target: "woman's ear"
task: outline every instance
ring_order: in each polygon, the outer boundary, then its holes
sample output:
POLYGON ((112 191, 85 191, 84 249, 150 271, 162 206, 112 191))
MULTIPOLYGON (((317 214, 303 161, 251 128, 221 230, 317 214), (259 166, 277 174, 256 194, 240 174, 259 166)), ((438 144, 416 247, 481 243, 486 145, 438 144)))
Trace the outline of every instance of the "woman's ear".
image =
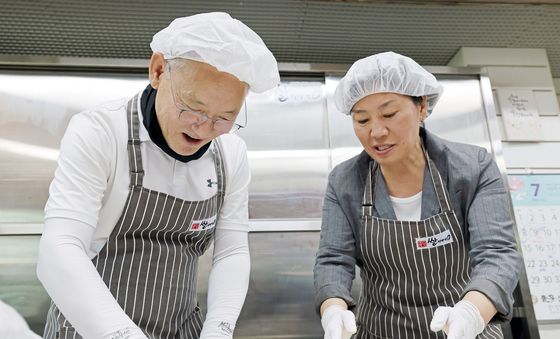
POLYGON ((161 53, 154 52, 151 57, 149 65, 149 77, 150 85, 155 89, 157 89, 159 85, 161 76, 163 75, 165 71, 166 61, 164 57, 161 53))

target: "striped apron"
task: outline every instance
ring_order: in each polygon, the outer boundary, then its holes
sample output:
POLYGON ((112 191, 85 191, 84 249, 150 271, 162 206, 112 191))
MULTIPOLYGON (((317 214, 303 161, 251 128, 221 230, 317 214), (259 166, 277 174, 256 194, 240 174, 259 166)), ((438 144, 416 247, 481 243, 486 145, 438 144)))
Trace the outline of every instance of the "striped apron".
MULTIPOLYGON (((362 288, 357 311, 357 332, 354 338, 363 339, 383 338, 404 339, 442 339, 446 337, 443 332, 433 332, 428 328, 435 310, 438 306, 452 306, 459 301, 462 293, 470 278, 470 261, 468 253, 469 247, 463 235, 463 231, 451 206, 447 190, 437 169, 427 153, 425 153, 429 170, 440 207, 440 213, 422 221, 405 221, 385 219, 373 216, 372 212, 374 208, 375 175, 379 165, 374 161, 370 163, 363 201, 362 230, 360 240, 360 249, 364 264, 361 268, 362 288)), ((500 325, 491 324, 476 338, 483 339, 491 338, 503 339, 500 325)))
MULTIPOLYGON (((102 279, 125 312, 149 338, 160 339, 164 338, 183 339, 199 338, 203 323, 196 295, 198 259, 211 244, 218 214, 223 203, 225 188, 225 177, 221 146, 216 139, 210 149, 214 160, 217 178, 217 194, 204 201, 185 201, 172 196, 142 187, 143 171, 138 128, 138 95, 127 103, 127 117, 129 134, 128 149, 131 186, 124 210, 103 248, 92 261, 102 279)), ((69 339, 82 338, 65 318, 55 304, 51 302, 44 334, 44 339, 69 339)))

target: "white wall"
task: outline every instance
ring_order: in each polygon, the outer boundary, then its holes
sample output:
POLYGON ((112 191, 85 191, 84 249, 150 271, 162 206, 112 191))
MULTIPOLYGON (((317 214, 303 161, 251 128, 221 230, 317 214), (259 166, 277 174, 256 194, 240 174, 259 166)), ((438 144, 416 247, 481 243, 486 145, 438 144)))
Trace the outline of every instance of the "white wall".
POLYGON ((540 339, 556 339, 560 338, 560 324, 539 324, 538 327, 539 329, 540 339))
POLYGON ((507 169, 560 169, 560 112, 557 94, 560 83, 556 82, 556 87, 552 78, 546 50, 542 49, 475 48, 465 46, 456 54, 448 64, 450 66, 464 66, 483 67, 487 69, 493 90, 512 87, 529 89, 533 91, 542 128, 542 133, 534 142, 521 142, 507 139, 504 128, 504 124, 497 98, 494 98, 499 123, 502 134, 502 143, 507 169))

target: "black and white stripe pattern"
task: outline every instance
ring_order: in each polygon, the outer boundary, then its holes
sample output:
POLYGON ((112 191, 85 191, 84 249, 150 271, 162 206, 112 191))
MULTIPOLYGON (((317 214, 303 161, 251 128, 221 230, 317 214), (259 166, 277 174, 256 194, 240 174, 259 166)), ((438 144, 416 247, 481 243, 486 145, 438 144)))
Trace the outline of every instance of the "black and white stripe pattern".
MULTIPOLYGON (((131 188, 126 202, 124 211, 104 247, 93 260, 95 267, 115 298, 127 314, 144 332, 149 338, 184 339, 198 338, 203 324, 201 315, 197 304, 196 289, 198 259, 211 244, 215 227, 204 229, 191 229, 193 222, 217 217, 223 203, 225 191, 225 174, 221 146, 216 138, 211 148, 217 175, 217 194, 207 200, 199 201, 185 201, 166 194, 142 187, 143 172, 138 131, 137 95, 127 104, 127 117, 129 128, 129 140, 128 145, 131 188)), ((82 338, 65 318, 53 303, 48 314, 44 338, 49 339, 73 339, 82 338)))
MULTIPOLYGON (((361 268, 362 286, 357 315, 358 331, 354 338, 365 339, 381 338, 418 339, 445 339, 443 332, 434 333, 428 328, 435 309, 439 306, 452 306, 459 301, 462 292, 470 279, 470 260, 468 254, 468 245, 465 240, 460 224, 451 206, 447 191, 440 174, 426 152, 427 163, 442 212, 422 221, 402 221, 373 217, 375 184, 375 174, 379 165, 375 162, 371 162, 365 188, 363 203, 363 225, 360 241, 360 249, 364 264, 361 268), (450 231, 453 242, 442 246, 418 250, 416 246, 416 239, 440 234, 445 231, 450 231)), ((483 339, 503 339, 500 326, 491 324, 476 338, 483 339)))

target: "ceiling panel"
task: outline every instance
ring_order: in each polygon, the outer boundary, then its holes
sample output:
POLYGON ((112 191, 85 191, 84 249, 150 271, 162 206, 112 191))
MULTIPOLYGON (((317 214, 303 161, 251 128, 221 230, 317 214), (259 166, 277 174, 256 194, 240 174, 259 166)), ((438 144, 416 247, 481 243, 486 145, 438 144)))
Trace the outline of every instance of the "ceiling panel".
POLYGON ((259 33, 280 62, 331 63, 349 64, 361 57, 383 51, 391 50, 411 56, 424 65, 445 65, 461 46, 480 47, 542 48, 547 50, 554 78, 560 76, 560 5, 547 0, 547 4, 529 4, 499 3, 509 1, 468 1, 458 4, 453 1, 339 1, 311 1, 297 0, 279 1, 265 0, 231 1, 222 0, 208 1, 114 1, 54 0, 36 1, 26 0, 12 1, 2 0, 0 16, 0 54, 42 55, 139 59, 150 57, 149 44, 154 33, 167 25, 173 18, 208 11, 226 11, 243 21, 259 33))

